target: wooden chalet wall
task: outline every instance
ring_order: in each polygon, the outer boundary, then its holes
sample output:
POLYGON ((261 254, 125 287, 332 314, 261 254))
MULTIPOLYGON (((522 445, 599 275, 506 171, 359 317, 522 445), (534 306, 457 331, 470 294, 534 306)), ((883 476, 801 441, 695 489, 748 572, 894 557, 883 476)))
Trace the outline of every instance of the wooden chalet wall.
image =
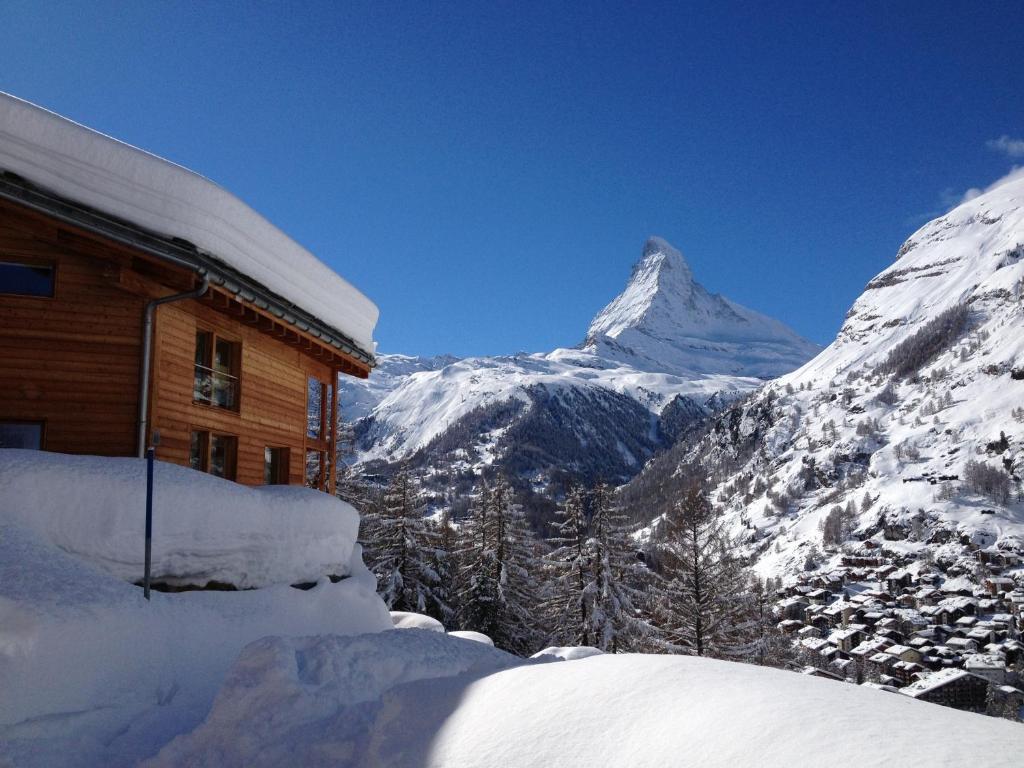
MULTIPOLYGON (((56 452, 119 456, 136 456, 142 321, 146 303, 153 298, 193 289, 196 277, 186 269, 172 267, 148 254, 0 199, 0 260, 55 265, 55 296, 44 298, 0 294, 0 421, 38 421, 44 424, 43 449, 56 452)), ((236 481, 252 485, 264 483, 264 452, 267 447, 288 449, 288 483, 304 483, 306 449, 332 454, 336 437, 329 429, 317 439, 307 438, 307 389, 310 376, 336 389, 338 373, 368 376, 369 366, 212 286, 203 298, 159 305, 155 318, 148 435, 159 435, 157 458, 188 466, 192 430, 237 437, 236 481), (193 402, 197 329, 207 330, 241 345, 238 411, 193 402)), ((323 490, 333 491, 333 467, 320 479, 323 490)), ((320 413, 323 424, 328 424, 326 400, 320 413)))
POLYGON ((55 290, 53 298, 0 295, 0 420, 44 421, 43 447, 50 451, 104 455, 131 455, 135 453, 142 316, 146 299, 123 288, 119 282, 121 270, 116 258, 48 219, 0 201, 0 258, 56 265, 55 290))
POLYGON ((290 450, 289 483, 302 484, 306 443, 307 381, 310 375, 325 383, 333 382, 333 369, 273 337, 223 314, 203 301, 189 300, 162 306, 157 310, 151 427, 160 433, 157 458, 180 464, 189 464, 190 431, 200 430, 238 436, 237 481, 248 484, 262 484, 264 480, 264 448, 283 447, 290 450), (239 408, 237 412, 193 402, 193 378, 197 329, 210 330, 223 338, 241 343, 240 388, 239 408))

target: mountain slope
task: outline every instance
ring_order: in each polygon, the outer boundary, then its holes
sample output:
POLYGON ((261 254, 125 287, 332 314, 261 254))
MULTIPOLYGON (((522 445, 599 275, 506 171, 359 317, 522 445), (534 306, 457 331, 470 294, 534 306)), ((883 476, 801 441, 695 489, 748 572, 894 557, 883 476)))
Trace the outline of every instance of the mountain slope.
POLYGON ((661 239, 650 238, 626 288, 591 324, 590 341, 575 349, 560 348, 548 353, 456 359, 380 355, 380 367, 368 382, 346 381, 341 393, 342 413, 356 419, 360 463, 389 463, 414 457, 421 466, 470 468, 497 462, 523 477, 565 470, 579 479, 623 482, 677 435, 724 405, 760 386, 759 375, 791 370, 818 349, 780 324, 711 294, 695 282, 681 254, 661 239), (630 351, 623 342, 642 337, 643 344, 630 351), (753 350, 743 360, 731 361, 742 349, 753 350), (653 358, 665 351, 664 365, 653 358))
MULTIPOLYGON (((836 506, 852 511, 853 540, 870 539, 881 549, 910 558, 936 558, 973 572, 970 548, 994 545, 1024 552, 1024 507, 1020 500, 1024 429, 1024 178, 1021 174, 922 227, 900 249, 894 264, 874 278, 852 307, 835 341, 805 366, 773 382, 740 407, 722 415, 700 442, 677 452, 675 465, 696 464, 716 478, 715 496, 764 574, 790 574, 803 568, 814 545, 824 544, 820 526, 836 506)), ((636 480, 635 488, 658 485, 650 476, 636 480)), ((670 473, 663 464, 647 473, 670 473)))

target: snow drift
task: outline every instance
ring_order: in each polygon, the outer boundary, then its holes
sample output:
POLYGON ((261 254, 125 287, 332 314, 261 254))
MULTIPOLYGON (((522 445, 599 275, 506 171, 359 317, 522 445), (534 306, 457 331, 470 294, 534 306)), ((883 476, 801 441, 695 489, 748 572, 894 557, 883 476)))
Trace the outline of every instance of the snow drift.
POLYGON ((9 523, 0 523, 0 765, 34 766, 133 766, 179 734, 189 731, 201 722, 241 648, 267 635, 343 635, 389 631, 392 624, 385 605, 375 593, 375 579, 362 565, 360 547, 351 549, 350 576, 337 584, 324 579, 309 591, 280 586, 237 592, 210 591, 169 594, 154 592, 150 603, 143 599, 142 590, 54 547, 37 533, 9 523))
POLYGON ((356 765, 460 768, 502 766, 514 768, 621 766, 673 766, 791 768, 845 755, 865 766, 920 765, 957 766, 983 759, 992 768, 1019 766, 1024 730, 1019 725, 917 702, 882 692, 755 666, 688 657, 629 655, 598 655, 571 661, 527 662, 477 643, 461 642, 436 633, 412 630, 362 638, 269 638, 249 646, 240 656, 204 725, 166 747, 148 766, 319 766, 356 765))
MULTIPOLYGON (((348 576, 360 520, 352 506, 321 492, 293 486, 247 487, 173 464, 156 461, 154 486, 153 579, 162 583, 200 585, 215 581, 245 588, 318 581, 322 576, 348 576)), ((118 577, 132 582, 142 579, 146 481, 146 467, 143 459, 75 456, 36 451, 0 450, 0 521, 21 524, 64 551, 76 554, 118 577)))

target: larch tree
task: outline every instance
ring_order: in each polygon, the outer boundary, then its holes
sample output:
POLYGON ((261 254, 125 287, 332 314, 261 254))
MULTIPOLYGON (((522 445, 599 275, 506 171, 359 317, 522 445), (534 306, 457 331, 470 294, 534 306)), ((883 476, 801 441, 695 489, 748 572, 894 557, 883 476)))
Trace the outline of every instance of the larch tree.
POLYGON ((437 538, 424 517, 424 505, 420 491, 409 472, 403 468, 398 471, 386 488, 374 511, 365 517, 364 539, 367 543, 367 559, 369 567, 378 578, 378 591, 390 610, 442 614, 448 608, 438 593, 440 579, 431 560, 437 538))
POLYGON ((753 624, 750 614, 747 573, 733 553, 733 547, 721 521, 702 488, 694 483, 666 515, 660 552, 665 571, 663 614, 665 640, 674 648, 685 653, 731 658, 741 658, 750 654, 753 624))
POLYGON ((479 631, 491 637, 497 647, 519 654, 532 653, 543 636, 540 613, 536 609, 539 602, 539 590, 533 573, 538 569, 534 538, 521 508, 514 500, 511 485, 499 478, 492 486, 484 485, 471 517, 463 527, 463 545, 460 550, 463 587, 458 597, 460 608, 460 625, 464 628, 479 631))
POLYGON ((545 584, 544 612, 551 632, 550 639, 554 645, 591 645, 593 641, 592 615, 594 598, 593 554, 586 511, 586 497, 581 488, 573 487, 567 493, 564 501, 555 512, 557 519, 552 525, 558 533, 548 541, 554 548, 545 559, 545 569, 548 575, 545 584))
POLYGON ((651 625, 640 615, 646 593, 638 586, 646 580, 647 570, 637 558, 637 551, 630 535, 631 526, 614 497, 613 488, 601 482, 593 490, 591 496, 591 536, 589 540, 592 583, 588 590, 592 594, 589 622, 594 645, 602 650, 613 653, 637 648, 651 632, 651 625))

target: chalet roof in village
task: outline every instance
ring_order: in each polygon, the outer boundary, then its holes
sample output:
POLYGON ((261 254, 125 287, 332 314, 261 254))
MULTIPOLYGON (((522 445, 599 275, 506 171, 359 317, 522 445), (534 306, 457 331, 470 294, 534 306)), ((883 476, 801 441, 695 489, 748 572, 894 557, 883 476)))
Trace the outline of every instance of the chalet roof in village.
POLYGON ((343 278, 230 192, 195 172, 107 136, 16 97, 0 92, 0 196, 31 206, 201 272, 211 281, 350 355, 373 365, 375 348, 372 334, 378 318, 378 307, 343 278))

